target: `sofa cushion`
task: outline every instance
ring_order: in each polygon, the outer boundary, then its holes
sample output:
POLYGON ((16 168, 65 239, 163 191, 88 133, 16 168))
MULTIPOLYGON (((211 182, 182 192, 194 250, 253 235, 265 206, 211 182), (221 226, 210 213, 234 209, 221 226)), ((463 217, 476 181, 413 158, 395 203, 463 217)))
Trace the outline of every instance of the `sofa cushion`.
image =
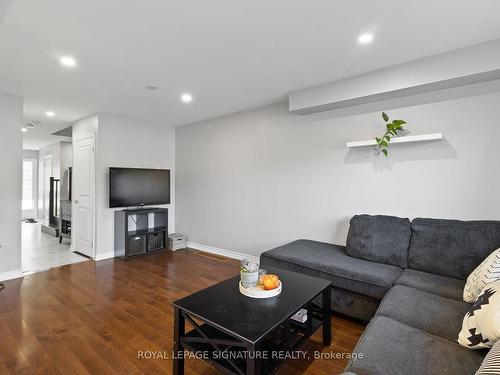
POLYGON ((408 262, 410 268, 449 277, 464 279, 494 250, 500 247, 500 221, 466 221, 435 219, 423 219, 419 218, 413 220, 411 224, 412 234, 410 244, 408 262))
POLYGON ((331 244, 308 240, 298 240, 268 251, 261 254, 261 264, 264 268, 267 265, 313 275, 332 281, 335 287, 351 291, 377 299, 382 299, 385 294, 402 272, 401 268, 395 266, 367 261, 348 256, 345 251, 345 247, 331 244))
POLYGON ((403 323, 456 343, 462 324, 463 316, 469 310, 470 305, 465 302, 446 298, 404 286, 398 285, 390 289, 382 301, 376 315, 384 315, 403 323))
POLYGON ((407 258, 411 232, 409 219, 390 216, 384 216, 356 215, 351 218, 346 247, 348 255, 358 258, 375 262, 389 264, 400 267, 406 268, 408 263, 407 258))
POLYGON ((346 371, 351 371, 357 374, 370 375, 419 375, 423 374, 430 375, 467 375, 474 374, 484 360, 481 352, 468 350, 457 344, 425 332, 385 316, 377 316, 371 321, 354 350, 358 355, 362 353, 364 357, 349 361, 346 371))
POLYGON ((451 278, 420 271, 409 269, 405 269, 395 283, 397 285, 403 285, 437 295, 457 300, 462 300, 462 297, 465 281, 461 279, 451 278))
MULTIPOLYGON (((379 306, 380 300, 353 292, 342 289, 336 288, 332 285, 331 292, 332 311, 343 314, 347 316, 352 317, 367 323, 373 318, 379 306)), ((320 306, 321 302, 318 298, 318 303, 320 306)))

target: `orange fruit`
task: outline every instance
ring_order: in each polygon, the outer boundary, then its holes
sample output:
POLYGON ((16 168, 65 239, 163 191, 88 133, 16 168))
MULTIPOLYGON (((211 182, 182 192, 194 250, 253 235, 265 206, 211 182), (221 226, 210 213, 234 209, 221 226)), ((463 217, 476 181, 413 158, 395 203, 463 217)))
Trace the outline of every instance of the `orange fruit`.
POLYGON ((262 278, 263 284, 265 290, 271 290, 277 288, 279 284, 279 280, 278 276, 270 274, 266 275, 265 274, 262 278))

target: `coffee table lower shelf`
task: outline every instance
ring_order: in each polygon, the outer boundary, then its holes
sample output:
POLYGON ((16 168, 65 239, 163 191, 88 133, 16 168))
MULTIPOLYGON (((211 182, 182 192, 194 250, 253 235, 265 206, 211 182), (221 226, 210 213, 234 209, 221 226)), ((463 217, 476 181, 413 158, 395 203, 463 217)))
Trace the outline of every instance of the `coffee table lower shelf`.
POLYGON ((282 365, 288 354, 296 350, 320 328, 323 323, 321 318, 315 316, 310 318, 304 324, 290 319, 286 324, 280 325, 273 334, 269 335, 261 342, 256 350, 251 351, 245 342, 237 340, 232 336, 208 324, 202 324, 190 331, 180 338, 181 347, 191 352, 194 358, 202 359, 225 374, 248 374, 247 357, 257 360, 261 365, 258 374, 272 374, 282 365), (214 349, 214 344, 218 347, 214 349))

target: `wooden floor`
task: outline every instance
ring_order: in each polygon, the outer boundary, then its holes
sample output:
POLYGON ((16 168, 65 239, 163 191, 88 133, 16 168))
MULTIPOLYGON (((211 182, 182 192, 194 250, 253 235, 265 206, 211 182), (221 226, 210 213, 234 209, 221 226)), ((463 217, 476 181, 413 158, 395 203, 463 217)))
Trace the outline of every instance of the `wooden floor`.
MULTIPOLYGON (((172 374, 172 361, 166 357, 170 356, 172 348, 173 309, 170 302, 239 273, 238 261, 215 257, 205 254, 184 250, 173 253, 167 252, 126 262, 112 259, 98 262, 86 262, 65 266, 6 282, 6 288, 0 292, 0 374, 107 374, 172 374), (152 359, 139 359, 141 351, 154 351, 160 358, 152 359)), ((351 353, 364 328, 361 324, 337 317, 333 318, 333 343, 328 349, 321 346, 321 333, 317 333, 304 347, 312 356, 315 349, 324 353, 351 353)), ((280 370, 279 374, 308 374, 329 375, 341 373, 347 361, 331 359, 288 360, 280 370)), ((186 374, 215 375, 220 373, 200 360, 188 359, 186 363, 186 374)))

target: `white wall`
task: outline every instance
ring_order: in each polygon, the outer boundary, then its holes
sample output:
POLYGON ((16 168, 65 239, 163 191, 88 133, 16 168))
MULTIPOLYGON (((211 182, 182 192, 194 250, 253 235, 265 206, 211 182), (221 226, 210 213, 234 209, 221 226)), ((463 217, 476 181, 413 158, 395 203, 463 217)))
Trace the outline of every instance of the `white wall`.
POLYGON ((49 184, 45 184, 46 178, 44 165, 46 158, 51 157, 51 162, 52 172, 50 177, 58 179, 60 178, 60 142, 55 142, 55 143, 39 148, 39 165, 38 172, 39 170, 38 193, 38 215, 39 219, 44 219, 44 205, 47 210, 50 203, 47 196, 49 189, 49 184))
POLYGON ((60 178, 60 153, 61 151, 60 142, 55 142, 55 143, 39 148, 39 159, 41 164, 40 168, 43 168, 43 160, 45 156, 52 156, 52 169, 53 171, 52 176, 56 178, 60 178))
POLYGON ((23 158, 34 159, 38 159, 39 153, 39 151, 35 150, 23 150, 22 153, 23 158))
POLYGON ((163 168, 171 170, 171 200, 172 204, 163 206, 169 208, 169 232, 175 231, 175 139, 174 128, 165 124, 152 122, 138 118, 104 113, 99 115, 97 152, 96 157, 96 225, 97 229, 96 242, 96 258, 101 259, 114 256, 114 213, 115 209, 109 208, 109 167, 163 168))
POLYGON ((22 98, 6 94, 0 93, 0 127, 1 131, 0 144, 0 256, 0 280, 22 276, 21 267, 21 205, 22 183, 22 134, 20 130, 23 125, 23 103, 22 98))
POLYGON ((389 116, 406 120, 413 135, 442 131, 446 140, 432 143, 393 145, 388 158, 374 156, 370 149, 346 149, 345 142, 372 138, 383 133, 385 126, 380 117, 380 112, 356 115, 341 118, 327 112, 305 116, 290 114, 285 103, 176 128, 176 225, 179 232, 188 234, 192 242, 248 254, 257 254, 278 245, 300 238, 305 238, 344 244, 350 216, 358 213, 387 214, 413 218, 417 216, 466 219, 500 219, 500 174, 498 170, 498 141, 500 137, 500 92, 486 95, 390 110, 389 116))

